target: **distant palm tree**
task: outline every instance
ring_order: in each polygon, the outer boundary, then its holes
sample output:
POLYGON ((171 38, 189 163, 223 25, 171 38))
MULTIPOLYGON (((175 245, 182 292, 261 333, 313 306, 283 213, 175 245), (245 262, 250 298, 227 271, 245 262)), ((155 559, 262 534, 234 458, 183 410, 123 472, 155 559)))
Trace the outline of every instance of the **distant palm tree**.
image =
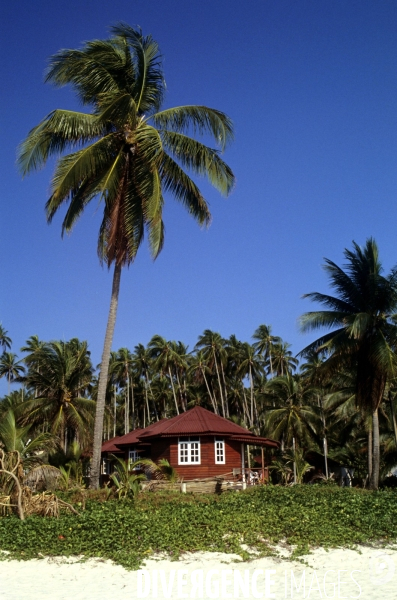
MULTIPOLYGON (((146 403, 147 417, 147 423, 149 426, 151 419, 149 404, 148 393, 150 385, 149 372, 152 358, 150 349, 145 347, 143 344, 137 344, 134 349, 134 362, 137 371, 138 377, 143 378, 143 382, 144 394, 146 403)), ((145 408, 143 408, 143 427, 147 426, 146 425, 145 416, 145 408)))
POLYGON ((270 375, 273 376, 272 348, 276 344, 280 344, 282 340, 277 336, 273 336, 271 332, 272 330, 270 325, 261 324, 255 331, 252 337, 256 341, 254 344, 255 350, 265 358, 269 360, 270 370, 270 375))
POLYGON ((174 376, 173 371, 175 366, 176 354, 175 349, 172 344, 160 335, 154 335, 148 344, 148 349, 150 357, 153 361, 153 365, 154 369, 163 373, 168 372, 170 382, 172 389, 177 416, 179 411, 174 382, 174 376))
POLYGON ((24 380, 28 388, 37 390, 37 397, 23 404, 23 421, 37 426, 47 423, 52 434, 57 436, 66 453, 69 444, 77 435, 80 441, 90 439, 93 413, 95 409, 95 402, 83 396, 91 382, 93 371, 87 348, 87 343, 73 339, 68 342, 54 342, 46 343, 40 354, 40 368, 35 364, 29 368, 24 380))
POLYGON ((0 378, 6 377, 8 384, 8 396, 10 393, 10 386, 11 382, 18 380, 24 371, 24 367, 19 363, 22 361, 17 361, 17 355, 13 353, 9 352, 4 352, 0 357, 0 378))
POLYGON ((336 297, 316 292, 304 295, 308 298, 325 306, 326 310, 305 313, 301 318, 301 330, 306 331, 326 328, 332 330, 308 346, 302 353, 310 349, 327 352, 329 357, 324 364, 324 369, 333 374, 347 367, 356 371, 356 399, 358 407, 365 413, 372 413, 373 449, 373 464, 371 482, 371 487, 377 490, 379 481, 380 459, 379 420, 378 410, 384 394, 387 381, 394 375, 396 367, 396 356, 394 350, 397 346, 397 268, 393 269, 389 275, 384 276, 376 242, 370 237, 362 249, 353 241, 353 250, 345 249, 344 254, 347 261, 344 270, 327 258, 324 267, 329 276, 331 285, 336 292, 336 297))
POLYGON ((158 45, 154 40, 124 24, 119 24, 112 28, 113 37, 107 40, 96 40, 86 43, 81 50, 62 50, 51 59, 46 79, 58 86, 71 85, 82 103, 91 107, 91 113, 62 110, 55 110, 30 132, 20 149, 19 162, 23 175, 45 164, 48 158, 68 149, 73 151, 58 160, 52 183, 52 193, 46 207, 49 222, 62 205, 70 203, 62 227, 63 232, 70 232, 87 205, 93 198, 98 197, 104 202, 104 213, 99 235, 98 250, 100 260, 109 267, 114 263, 114 271, 111 300, 100 373, 95 424, 91 487, 99 487, 101 445, 109 360, 115 324, 122 267, 132 263, 142 242, 146 228, 152 255, 155 259, 163 248, 164 232, 162 213, 165 192, 170 192, 202 226, 210 222, 210 213, 204 197, 184 169, 206 176, 211 184, 226 196, 235 184, 232 171, 220 157, 218 149, 212 149, 190 137, 189 132, 209 134, 222 151, 232 138, 232 123, 224 113, 204 106, 185 106, 160 110, 165 92, 165 85, 158 45))
POLYGON ((203 350, 203 355, 210 367, 215 367, 216 377, 217 377, 223 417, 228 417, 228 407, 227 402, 224 396, 224 389, 221 382, 220 374, 222 371, 223 379, 224 381, 224 374, 222 361, 226 359, 226 351, 224 347, 224 341, 220 334, 207 329, 203 333, 199 338, 195 348, 196 350, 201 349, 203 350))
POLYGON ((254 377, 259 378, 263 373, 263 359, 256 351, 253 345, 246 342, 241 345, 241 360, 238 372, 244 376, 248 376, 250 384, 250 393, 251 397, 250 410, 250 426, 254 427, 254 408, 257 424, 259 427, 258 418, 258 412, 254 390, 254 377))
POLYGON ((269 393, 269 400, 275 398, 279 407, 269 408, 266 412, 265 422, 268 430, 276 440, 281 440, 288 448, 293 448, 294 440, 299 446, 310 445, 310 441, 315 439, 321 428, 321 420, 319 411, 313 404, 317 392, 315 388, 305 386, 300 377, 289 374, 270 379, 265 386, 265 393, 269 393))
POLYGON ((203 380, 215 414, 218 414, 218 410, 215 397, 210 387, 207 375, 212 374, 207 364, 205 356, 203 351, 201 350, 196 352, 193 356, 191 364, 190 364, 188 373, 192 377, 194 381, 199 382, 203 380))
POLYGON ((11 342, 12 344, 11 338, 7 335, 8 333, 0 323, 0 347, 4 348, 3 349, 3 350, 10 349, 11 347, 11 342))
MULTIPOLYGON (((292 355, 292 351, 288 349, 292 346, 290 344, 281 340, 280 342, 274 344, 272 349, 273 357, 273 366, 277 376, 284 376, 291 373, 296 370, 299 361, 292 355)), ((269 357, 269 365, 270 363, 270 355, 269 357)))
MULTIPOLYGON (((112 363, 111 370, 118 380, 123 382, 125 389, 125 399, 124 422, 124 433, 128 433, 130 429, 129 407, 130 405, 130 391, 132 391, 132 399, 133 397, 132 368, 134 364, 134 355, 126 348, 121 348, 115 355, 112 363)), ((135 422, 134 406, 132 406, 133 419, 135 422)))

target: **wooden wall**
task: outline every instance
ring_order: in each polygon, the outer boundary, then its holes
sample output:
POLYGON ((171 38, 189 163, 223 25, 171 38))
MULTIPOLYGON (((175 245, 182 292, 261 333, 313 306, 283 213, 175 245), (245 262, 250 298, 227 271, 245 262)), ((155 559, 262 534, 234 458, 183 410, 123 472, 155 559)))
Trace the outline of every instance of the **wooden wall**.
POLYGON ((229 441, 225 439, 225 464, 215 464, 215 459, 214 436, 200 436, 201 464, 194 465, 178 465, 178 438, 164 438, 157 440, 152 443, 152 447, 151 458, 156 462, 162 458, 166 458, 177 471, 179 476, 186 480, 210 477, 221 475, 230 472, 235 468, 241 468, 241 443, 229 441))
MULTIPOLYGON (((171 465, 176 469, 179 476, 185 480, 197 479, 217 476, 232 472, 234 468, 241 469, 241 444, 238 442, 229 441, 225 438, 225 464, 215 464, 215 457, 214 436, 200 436, 201 464, 183 465, 178 465, 178 438, 161 438, 153 441, 150 451, 148 449, 140 455, 150 457, 156 463, 162 458, 168 460, 171 465)), ((103 483, 110 478, 103 475, 101 479, 103 483)), ((128 461, 128 449, 124 454, 124 459, 128 461)))

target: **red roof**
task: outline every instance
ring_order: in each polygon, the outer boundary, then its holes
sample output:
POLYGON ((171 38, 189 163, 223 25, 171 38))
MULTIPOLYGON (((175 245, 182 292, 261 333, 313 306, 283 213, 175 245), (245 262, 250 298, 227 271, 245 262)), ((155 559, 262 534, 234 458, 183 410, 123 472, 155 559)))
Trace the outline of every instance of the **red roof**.
POLYGON ((278 442, 265 438, 257 436, 245 428, 204 408, 197 406, 171 419, 163 419, 150 425, 144 429, 137 429, 123 436, 120 436, 103 444, 102 448, 102 452, 116 452, 126 446, 134 445, 139 447, 149 445, 154 438, 183 436, 194 435, 217 435, 229 438, 235 441, 253 445, 262 446, 278 447, 278 442))
POLYGON ((148 440, 157 437, 173 437, 177 436, 207 434, 225 436, 242 442, 260 445, 267 445, 278 446, 277 442, 256 436, 248 430, 223 417, 216 415, 212 412, 200 406, 197 406, 190 410, 170 419, 164 419, 141 431, 138 436, 140 441, 148 440))
POLYGON ((139 428, 132 431, 127 434, 114 439, 117 439, 116 443, 118 447, 134 445, 138 445, 140 443, 139 439, 140 435, 143 431, 146 431, 146 429, 139 428))
POLYGON ((104 452, 120 452, 120 448, 117 447, 116 444, 117 441, 122 439, 120 435, 103 443, 102 446, 101 451, 104 452))

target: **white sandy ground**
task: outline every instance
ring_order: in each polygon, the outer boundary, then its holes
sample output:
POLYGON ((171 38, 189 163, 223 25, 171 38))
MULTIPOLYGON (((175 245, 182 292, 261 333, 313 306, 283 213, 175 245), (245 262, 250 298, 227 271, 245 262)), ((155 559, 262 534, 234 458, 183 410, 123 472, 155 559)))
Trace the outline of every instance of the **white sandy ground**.
POLYGON ((360 547, 356 550, 346 549, 334 549, 327 551, 319 547, 303 558, 304 563, 280 557, 289 553, 279 547, 280 558, 256 558, 246 563, 234 555, 205 552, 184 555, 183 560, 173 561, 160 557, 145 561, 146 576, 141 575, 136 571, 127 571, 120 566, 99 559, 80 562, 75 559, 49 558, 26 561, 0 561, 0 600, 134 600, 141 597, 151 600, 155 598, 194 598, 201 600, 212 598, 274 598, 278 600, 286 598, 359 598, 363 600, 397 600, 397 545, 384 548, 360 547), (145 582, 151 585, 151 590, 138 588, 138 580, 141 576, 143 587, 145 582), (240 580, 249 584, 243 588, 239 587, 240 580), (236 591, 234 587, 235 579, 237 583, 236 591), (157 593, 155 584, 157 576, 157 593))

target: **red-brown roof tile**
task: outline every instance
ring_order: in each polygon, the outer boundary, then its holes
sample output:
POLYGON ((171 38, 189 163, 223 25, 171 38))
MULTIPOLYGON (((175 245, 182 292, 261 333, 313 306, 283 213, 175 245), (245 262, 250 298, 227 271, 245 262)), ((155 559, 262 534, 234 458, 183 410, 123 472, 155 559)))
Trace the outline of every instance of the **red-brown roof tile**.
POLYGON ((140 439, 139 441, 140 434, 150 428, 148 428, 144 429, 140 428, 132 431, 124 435, 119 437, 115 443, 119 447, 135 445, 139 445, 140 443, 140 439))
MULTIPOLYGON (((248 430, 223 417, 216 415, 212 412, 199 406, 197 406, 190 410, 170 419, 164 419, 141 431, 138 436, 141 441, 151 439, 155 437, 164 437, 205 434, 220 435, 243 441, 247 443, 254 443, 254 439, 258 441, 260 445, 267 445, 267 438, 258 438, 248 430)), ((271 442, 269 439, 269 445, 273 445, 278 446, 277 442, 271 442)))
POLYGON ((116 447, 116 442, 121 439, 121 435, 111 439, 107 441, 102 444, 101 452, 120 452, 120 448, 116 447))

